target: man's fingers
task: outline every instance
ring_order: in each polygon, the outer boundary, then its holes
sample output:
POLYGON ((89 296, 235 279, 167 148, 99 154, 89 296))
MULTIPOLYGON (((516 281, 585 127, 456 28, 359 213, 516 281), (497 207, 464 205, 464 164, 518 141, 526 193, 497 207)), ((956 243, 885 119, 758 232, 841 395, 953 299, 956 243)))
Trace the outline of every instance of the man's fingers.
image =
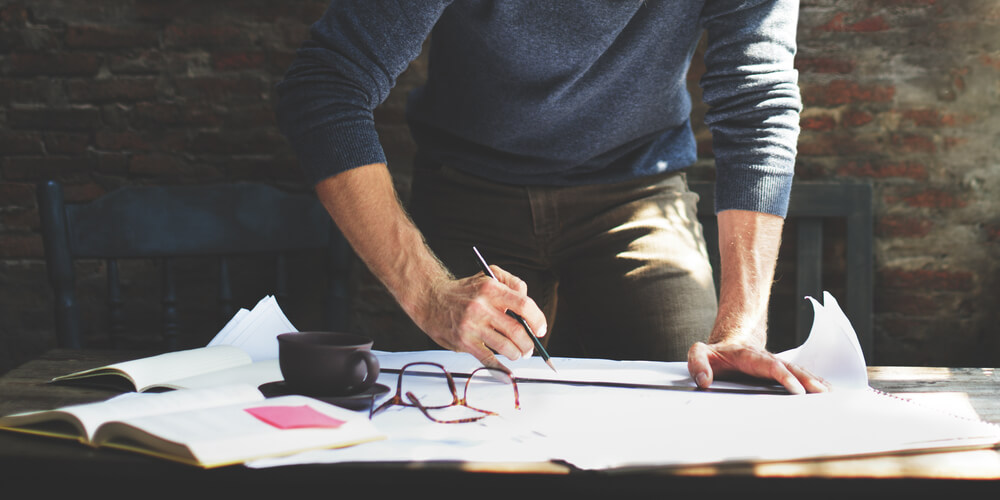
POLYGON ((527 294, 527 284, 518 277, 496 265, 489 265, 493 273, 497 278, 497 280, 514 290, 522 294, 527 294))
MULTIPOLYGON (((536 336, 541 337, 545 335, 547 328, 544 314, 534 301, 524 293, 516 291, 506 282, 498 282, 491 280, 481 284, 480 292, 502 312, 511 311, 522 317, 536 336)), ((522 347, 522 353, 527 353, 534 347, 525 332, 523 338, 518 333, 516 338, 526 340, 528 345, 518 341, 518 345, 522 347)), ((498 278, 502 275, 508 279, 523 283, 520 279, 495 266, 490 267, 500 271, 498 278)), ((506 333, 511 330, 501 329, 506 333)), ((526 285, 522 288, 526 290, 526 285)))
MULTIPOLYGON (((516 360, 522 357, 524 351, 519 347, 509 333, 499 331, 495 328, 487 327, 486 330, 480 333, 479 338, 482 344, 496 352, 512 360, 516 360)), ((517 332, 512 327, 508 325, 509 331, 517 332)), ((517 329, 521 327, 518 323, 513 322, 517 329)), ((469 340, 475 342, 474 338, 469 340)))
POLYGON ((787 365, 789 369, 796 377, 809 393, 828 392, 833 388, 823 379, 792 363, 788 363, 787 365))
POLYGON ((512 371, 497 359, 495 355, 483 346, 483 348, 477 352, 473 354, 480 362, 483 366, 493 369, 501 370, 508 375, 512 375, 512 371))
POLYGON ((830 390, 829 384, 795 364, 785 362, 771 353, 764 350, 740 345, 710 345, 697 342, 688 351, 688 366, 689 372, 700 388, 708 388, 717 373, 721 377, 727 375, 741 373, 745 375, 773 380, 781 385, 792 394, 826 392, 830 390))
POLYGON ((787 365, 777 358, 763 361, 771 366, 770 374, 772 379, 776 381, 792 394, 805 394, 806 390, 795 375, 790 371, 787 365))
POLYGON ((698 387, 705 389, 709 388, 713 380, 713 372, 709 357, 712 351, 705 343, 697 342, 688 350, 688 368, 689 372, 694 379, 698 387))

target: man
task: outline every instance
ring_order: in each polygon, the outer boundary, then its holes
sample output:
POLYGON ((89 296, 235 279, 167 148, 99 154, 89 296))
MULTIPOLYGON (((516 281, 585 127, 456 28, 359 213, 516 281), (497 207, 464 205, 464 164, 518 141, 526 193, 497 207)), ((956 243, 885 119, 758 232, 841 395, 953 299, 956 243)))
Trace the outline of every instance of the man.
POLYGON ((513 359, 532 354, 532 341, 506 310, 520 314, 540 337, 552 326, 550 349, 556 356, 585 355, 618 358, 686 359, 697 384, 707 388, 715 376, 739 372, 775 379, 794 393, 825 391, 823 382, 765 351, 767 304, 793 170, 800 101, 793 67, 797 6, 795 0, 715 0, 679 2, 652 0, 550 1, 421 0, 412 1, 333 1, 279 85, 278 120, 324 205, 363 261, 392 294, 420 330, 441 347, 470 353, 487 365, 499 365, 494 352, 513 359), (722 275, 718 307, 694 205, 697 198, 687 190, 682 170, 696 159, 685 76, 702 28, 709 33, 703 88, 714 138, 722 275), (407 116, 418 146, 409 214, 398 201, 374 127, 372 110, 386 98, 397 77, 417 55, 432 30, 428 80, 409 97, 407 116), (472 245, 495 264, 496 282, 477 272, 472 245))

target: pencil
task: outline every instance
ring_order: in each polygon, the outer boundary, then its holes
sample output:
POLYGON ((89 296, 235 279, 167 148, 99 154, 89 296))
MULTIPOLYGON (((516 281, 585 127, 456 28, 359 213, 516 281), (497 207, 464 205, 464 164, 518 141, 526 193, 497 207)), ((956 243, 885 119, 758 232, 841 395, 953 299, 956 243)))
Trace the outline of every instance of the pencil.
MULTIPOLYGON (((526 331, 533 342, 535 347, 541 355, 545 363, 555 372, 557 371, 552 362, 549 355, 531 328, 521 316, 508 309, 505 313, 518 321, 526 331)), ((473 248, 483 272, 495 280, 499 281, 494 274, 483 257, 474 245, 473 248)))

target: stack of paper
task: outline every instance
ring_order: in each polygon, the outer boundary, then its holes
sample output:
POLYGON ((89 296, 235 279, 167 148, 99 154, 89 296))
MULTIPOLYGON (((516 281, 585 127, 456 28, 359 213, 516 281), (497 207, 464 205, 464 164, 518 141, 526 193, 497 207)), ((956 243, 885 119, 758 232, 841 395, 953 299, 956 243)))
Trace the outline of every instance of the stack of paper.
POLYGON ((260 300, 252 310, 240 309, 209 343, 208 346, 223 345, 230 345, 239 347, 249 354, 253 361, 258 361, 277 358, 278 349, 277 334, 297 331, 281 310, 273 296, 269 295, 260 300))

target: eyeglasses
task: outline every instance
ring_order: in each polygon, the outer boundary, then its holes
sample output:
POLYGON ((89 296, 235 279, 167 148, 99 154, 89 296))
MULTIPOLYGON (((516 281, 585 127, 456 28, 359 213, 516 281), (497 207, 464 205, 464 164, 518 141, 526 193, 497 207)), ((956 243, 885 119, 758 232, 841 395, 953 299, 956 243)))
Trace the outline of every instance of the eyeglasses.
POLYGON ((438 423, 465 423, 478 421, 489 416, 499 415, 499 406, 508 406, 510 398, 507 386, 513 393, 513 409, 520 409, 518 388, 515 379, 508 373, 496 368, 480 367, 470 373, 465 383, 463 395, 459 397, 453 376, 440 364, 429 362, 413 362, 403 366, 399 372, 395 395, 376 408, 372 407, 368 418, 392 406, 416 407, 429 419, 438 423), (453 407, 463 407, 474 412, 473 416, 454 419, 445 419, 432 414, 453 407), (438 375, 438 371, 446 377, 447 392, 444 388, 444 384, 421 382, 426 375, 438 375), (470 388, 482 397, 474 400, 475 405, 469 404, 470 388), (414 367, 428 367, 432 369, 430 374, 424 370, 415 370, 414 367))

